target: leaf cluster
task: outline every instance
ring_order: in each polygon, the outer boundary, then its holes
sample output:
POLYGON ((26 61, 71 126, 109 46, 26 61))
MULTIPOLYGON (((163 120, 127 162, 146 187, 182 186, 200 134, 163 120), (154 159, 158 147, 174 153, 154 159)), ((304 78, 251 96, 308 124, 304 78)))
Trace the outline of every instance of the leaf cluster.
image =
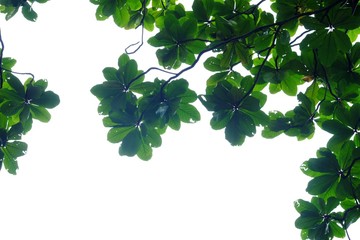
POLYGON ((187 80, 179 79, 169 82, 157 79, 153 81, 145 81, 144 73, 138 69, 136 62, 128 57, 128 55, 124 54, 119 57, 118 64, 118 68, 108 67, 103 70, 103 74, 106 81, 93 87, 91 91, 100 101, 98 109, 98 113, 105 116, 103 120, 104 126, 110 128, 107 138, 112 143, 120 143, 119 154, 129 156, 137 155, 140 159, 149 160, 152 156, 152 149, 161 146, 162 142, 161 136, 166 130, 169 127, 175 130, 179 130, 182 122, 190 123, 200 120, 200 115, 198 111, 191 103, 197 99, 196 93, 189 89, 187 80))
MULTIPOLYGON (((160 134, 167 125, 177 130, 180 121, 175 117, 178 112, 179 100, 173 101, 166 93, 166 89, 176 83, 179 89, 185 89, 185 79, 177 80, 183 73, 192 70, 204 57, 204 67, 212 75, 205 80, 205 92, 201 94, 191 91, 192 101, 196 95, 207 110, 212 112, 211 127, 216 130, 224 129, 226 140, 233 145, 242 145, 246 138, 254 136, 258 128, 262 127, 262 137, 273 138, 282 134, 295 137, 299 140, 310 139, 318 127, 332 135, 326 147, 319 150, 318 157, 304 162, 302 169, 311 179, 306 190, 313 196, 311 203, 300 199, 295 207, 300 214, 295 226, 302 229, 302 239, 331 239, 335 237, 344 237, 348 227, 358 219, 359 206, 358 155, 360 144, 360 100, 359 96, 360 70, 360 44, 356 42, 360 29, 360 11, 357 7, 358 1, 327 0, 323 1, 274 0, 271 4, 272 13, 261 9, 262 0, 255 4, 247 0, 194 0, 190 9, 174 1, 140 1, 92 0, 98 7, 95 15, 100 21, 112 16, 117 25, 126 29, 141 27, 150 31, 158 29, 148 40, 148 44, 157 49, 156 54, 159 65, 165 69, 181 69, 167 80, 140 81, 147 72, 141 72, 131 75, 131 79, 118 92, 111 86, 107 92, 114 91, 125 99, 116 104, 106 96, 99 93, 100 86, 104 86, 111 81, 95 86, 91 92, 101 100, 99 110, 106 115, 104 123, 111 128, 108 141, 122 141, 120 154, 135 155, 135 150, 131 152, 123 151, 131 145, 139 149, 151 148, 150 140, 145 140, 142 125, 151 126, 160 134), (265 114, 263 108, 269 96, 281 92, 290 97, 296 97, 299 103, 295 108, 283 113, 275 110, 265 114), (137 82, 153 87, 138 93, 130 88, 137 82), (132 111, 130 122, 121 122, 127 129, 121 129, 118 120, 123 116, 127 116, 132 111), (343 211, 332 213, 337 206, 341 206, 343 211), (120 108, 121 114, 115 116, 114 112, 120 108), (149 147, 139 147, 144 141, 149 147), (128 134, 132 140, 126 143, 128 134)), ((198 112, 193 107, 193 115, 192 120, 199 120, 198 112)), ((111 70, 118 73, 127 66, 119 65, 119 69, 111 70)))
POLYGON ((32 129, 33 118, 42 122, 47 122, 50 120, 51 116, 48 110, 57 106, 60 101, 58 95, 51 91, 46 90, 48 84, 46 80, 39 80, 35 81, 33 77, 29 78, 23 83, 16 77, 14 72, 11 70, 17 61, 11 58, 1 58, 1 75, 0 102, 0 170, 3 164, 8 173, 15 174, 17 169, 18 169, 17 158, 24 155, 27 149, 27 143, 19 141, 24 133, 25 134, 32 129))
POLYGON ((27 20, 35 22, 38 16, 38 14, 34 11, 33 6, 34 2, 41 3, 45 3, 49 0, 0 0, 0 12, 4 14, 5 14, 5 19, 8 20, 15 16, 17 12, 21 9, 22 14, 27 20))

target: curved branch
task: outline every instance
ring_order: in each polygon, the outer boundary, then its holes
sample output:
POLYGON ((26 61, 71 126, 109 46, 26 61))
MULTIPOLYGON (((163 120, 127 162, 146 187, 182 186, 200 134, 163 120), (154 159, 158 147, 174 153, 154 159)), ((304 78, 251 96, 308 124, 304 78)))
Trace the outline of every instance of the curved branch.
POLYGON ((31 76, 31 80, 32 82, 35 78, 35 77, 32 73, 24 72, 18 72, 3 68, 1 69, 4 71, 5 71, 9 72, 13 74, 23 75, 27 75, 31 76))
POLYGON ((150 72, 150 71, 155 70, 165 73, 173 75, 177 74, 169 71, 167 71, 165 70, 160 68, 154 67, 150 67, 150 68, 136 76, 135 78, 130 81, 127 87, 128 87, 135 81, 141 77, 145 75, 150 72))
POLYGON ((295 42, 306 34, 314 30, 307 30, 303 32, 291 41, 290 43, 291 47, 295 42))
POLYGON ((338 102, 342 100, 333 92, 333 91, 330 84, 327 74, 325 67, 322 64, 321 66, 324 72, 324 77, 325 81, 330 93, 338 102))
MULTIPOLYGON (((267 51, 265 58, 263 60, 255 77, 254 82, 251 87, 241 99, 239 102, 238 106, 251 94, 254 89, 256 85, 259 80, 262 69, 267 61, 271 53, 271 51, 275 46, 276 39, 278 34, 279 34, 281 27, 281 25, 279 25, 274 34, 274 37, 271 45, 267 51)), ((277 62, 276 63, 276 69, 278 69, 277 62)))
POLYGON ((135 29, 136 29, 141 26, 142 27, 141 36, 141 41, 139 41, 133 44, 131 44, 125 49, 125 53, 129 55, 132 54, 136 53, 143 45, 144 33, 144 22, 147 10, 146 5, 146 0, 143 0, 142 2, 142 6, 140 11, 142 15, 142 17, 138 26, 135 27, 135 29), (138 45, 139 43, 139 46, 134 50, 130 52, 128 52, 128 49, 134 46, 138 45))
POLYGON ((125 53, 129 55, 136 53, 143 45, 144 41, 144 25, 142 25, 141 34, 141 40, 135 43, 131 44, 125 49, 125 53), (138 45, 134 50, 129 52, 128 49, 134 46, 135 46, 138 45))
MULTIPOLYGON (((278 27, 277 30, 283 25, 290 21, 301 18, 302 17, 320 13, 324 11, 328 11, 335 6, 343 2, 343 0, 339 0, 335 2, 326 7, 309 12, 305 12, 300 14, 295 15, 287 19, 277 22, 258 27, 249 32, 242 35, 231 38, 221 41, 217 43, 213 42, 212 46, 211 44, 205 49, 198 54, 196 58, 192 64, 176 73, 171 77, 167 79, 163 85, 162 84, 161 91, 162 91, 167 84, 174 79, 178 78, 179 76, 185 72, 194 68, 204 54, 219 48, 229 43, 238 41, 240 40, 248 37, 255 33, 268 29, 272 27, 278 27)), ((131 83, 140 77, 144 75, 145 72, 135 78, 135 80, 131 81, 131 83)), ((263 1, 263 0, 259 2, 260 5, 263 1)), ((266 59, 269 57, 268 55, 266 59)))

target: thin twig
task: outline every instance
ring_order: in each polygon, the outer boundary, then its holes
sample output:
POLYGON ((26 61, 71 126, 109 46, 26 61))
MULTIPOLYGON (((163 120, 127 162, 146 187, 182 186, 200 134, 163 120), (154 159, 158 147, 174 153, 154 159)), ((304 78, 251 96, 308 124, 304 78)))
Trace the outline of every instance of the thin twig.
POLYGON ((292 45, 300 38, 311 31, 314 31, 312 30, 307 30, 303 32, 295 38, 290 42, 290 45, 292 45))
POLYGON ((142 6, 140 12, 141 10, 142 16, 142 17, 139 24, 134 28, 136 29, 141 26, 142 30, 141 31, 141 40, 135 43, 131 44, 125 49, 125 53, 129 55, 132 54, 136 53, 143 45, 144 41, 144 23, 147 12, 146 4, 146 0, 143 0, 142 2, 142 6), (128 52, 128 49, 137 45, 139 46, 134 50, 130 52, 128 52))
MULTIPOLYGON (((218 43, 211 45, 211 44, 205 49, 198 54, 196 58, 192 64, 176 73, 165 81, 161 88, 161 92, 162 91, 168 83, 174 79, 178 78, 180 75, 195 67, 196 65, 200 60, 202 56, 203 55, 208 52, 212 51, 221 47, 229 43, 238 41, 242 39, 246 38, 258 32, 274 27, 283 25, 290 21, 301 18, 302 17, 320 13, 324 11, 328 11, 333 7, 342 2, 343 2, 343 0, 339 0, 335 2, 326 7, 309 12, 305 12, 294 16, 289 18, 282 21, 277 22, 259 27, 251 31, 240 36, 238 36, 224 40, 218 43)), ((134 81, 140 77, 144 75, 144 73, 140 74, 142 75, 136 77, 135 80, 131 81, 130 84, 134 81)), ((263 2, 264 1, 260 1, 259 4, 263 2)))
POLYGON ((169 71, 167 71, 165 70, 160 68, 154 67, 150 67, 150 68, 138 75, 133 79, 130 81, 127 87, 127 88, 135 81, 141 77, 145 75, 149 72, 153 70, 155 70, 165 73, 173 75, 177 74, 169 71))
POLYGON ((204 54, 211 51, 223 46, 229 43, 241 40, 250 36, 255 33, 277 26, 281 26, 292 20, 297 19, 301 17, 316 14, 329 9, 342 2, 342 0, 340 0, 324 8, 312 11, 313 12, 308 12, 297 15, 285 20, 278 22, 262 26, 259 27, 251 31, 240 36, 234 37, 220 42, 211 46, 211 45, 206 49, 200 52, 194 62, 189 66, 180 71, 174 76, 173 76, 166 81, 168 82, 180 76, 183 73, 193 68, 199 61, 203 54, 204 54))
POLYGON ((0 42, 1 46, 0 55, 0 89, 2 88, 3 84, 3 71, 2 64, 3 56, 4 48, 4 44, 1 34, 1 28, 0 30, 0 42))
POLYGON ((351 239, 347 229, 345 229, 346 237, 347 235, 348 240, 352 240, 351 239))
POLYGON ((144 41, 144 25, 142 25, 141 32, 141 40, 135 43, 131 44, 125 49, 125 53, 129 55, 136 53, 143 45, 144 41), (138 45, 134 50, 129 52, 128 49, 134 46, 135 46, 138 45))
MULTIPOLYGON (((251 87, 241 99, 239 102, 238 106, 251 94, 254 89, 256 85, 259 80, 262 69, 265 65, 265 64, 271 53, 271 50, 275 47, 275 43, 278 35, 280 31, 282 26, 280 25, 279 25, 274 34, 274 37, 271 45, 267 52, 267 53, 261 64, 255 77, 254 82, 251 87)), ((277 66, 276 67, 277 69, 277 66)))
POLYGON ((342 100, 333 92, 333 91, 330 84, 327 74, 325 67, 322 64, 321 66, 324 72, 324 77, 325 81, 330 93, 338 102, 342 100))
POLYGON ((4 68, 1 69, 4 71, 9 72, 13 74, 23 75, 27 75, 31 76, 31 80, 32 82, 35 78, 35 77, 32 73, 24 72, 18 72, 14 71, 4 68))

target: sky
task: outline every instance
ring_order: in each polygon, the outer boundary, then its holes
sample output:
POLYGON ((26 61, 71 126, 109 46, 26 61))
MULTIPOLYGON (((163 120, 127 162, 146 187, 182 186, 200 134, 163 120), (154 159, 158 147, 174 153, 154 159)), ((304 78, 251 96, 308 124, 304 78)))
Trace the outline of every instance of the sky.
MULTIPOLYGON (((18 159, 19 168, 17 176, 10 175, 3 168, 0 174, 0 239, 9 240, 35 239, 40 240, 80 239, 133 240, 155 239, 160 240, 277 239, 282 240, 299 239, 300 232, 293 224, 298 215, 292 203, 299 198, 310 199, 305 189, 309 179, 299 169, 302 162, 314 156, 317 149, 326 145, 329 136, 319 133, 311 140, 299 142, 295 139, 283 136, 273 140, 262 139, 259 131, 257 137, 248 139, 242 147, 232 147, 224 138, 224 131, 213 131, 208 123, 212 115, 197 103, 202 113, 202 121, 194 124, 184 124, 179 132, 169 130, 163 137, 163 145, 154 151, 152 160, 146 162, 137 158, 119 157, 118 152, 119 145, 106 142, 106 130, 97 111, 98 100, 89 92, 91 87, 104 81, 101 69, 112 66, 116 67, 118 58, 127 46, 139 40, 140 31, 127 32, 118 28, 111 20, 99 22, 95 19, 96 6, 87 1, 62 0, 33 5, 39 16, 37 23, 28 22, 20 14, 7 22, 1 16, 0 25, 5 46, 4 57, 11 56, 19 61, 13 70, 33 73, 37 79, 47 78, 50 89, 60 95, 61 103, 57 108, 51 110, 52 118, 48 124, 36 122, 30 132, 22 139, 29 144, 27 155, 18 159)), ((157 63, 152 49, 146 45, 131 57, 137 59, 140 69, 145 70, 157 63)), ((206 78, 201 66, 182 76, 189 80, 191 88, 204 93, 206 78)), ((296 101, 279 96, 271 96, 267 105, 268 109, 284 110, 295 105, 296 101)), ((360 239, 360 230, 350 226, 350 235, 354 239, 360 239)), ((160 74, 154 71, 148 80, 160 74)))

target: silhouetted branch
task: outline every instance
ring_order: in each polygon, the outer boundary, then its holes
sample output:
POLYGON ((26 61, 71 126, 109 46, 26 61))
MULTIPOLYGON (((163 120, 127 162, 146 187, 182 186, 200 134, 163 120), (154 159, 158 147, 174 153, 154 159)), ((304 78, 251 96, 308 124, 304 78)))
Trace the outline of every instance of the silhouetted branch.
MULTIPOLYGON (((267 51, 267 53, 261 64, 255 77, 254 82, 251 87, 242 98, 239 102, 238 106, 239 105, 250 95, 258 82, 260 75, 262 71, 262 69, 267 61, 271 53, 271 51, 275 46, 276 39, 278 34, 279 34, 281 27, 281 25, 279 25, 274 35, 273 40, 271 45, 267 51)), ((276 69, 277 67, 277 61, 275 61, 276 63, 276 69)))
POLYGON ((294 45, 295 42, 306 34, 310 32, 310 31, 314 31, 312 30, 307 30, 303 32, 295 38, 290 42, 290 46, 294 46, 295 44, 294 45))
POLYGON ((22 75, 27 75, 31 76, 31 80, 32 82, 35 78, 35 77, 32 73, 24 72, 18 72, 3 68, 1 69, 4 71, 5 71, 9 72, 13 74, 22 75))
POLYGON ((1 28, 0 31, 0 42, 1 46, 0 55, 0 89, 2 88, 3 84, 3 73, 2 62, 3 58, 4 44, 1 34, 1 28))
MULTIPOLYGON (((266 30, 273 27, 278 27, 277 32, 281 26, 293 20, 298 19, 302 17, 317 14, 325 11, 328 12, 332 8, 338 4, 343 2, 343 0, 339 0, 326 7, 312 11, 299 14, 293 16, 287 19, 281 21, 266 25, 256 28, 251 31, 240 36, 238 36, 221 41, 217 43, 213 42, 213 44, 211 44, 205 49, 199 53, 193 63, 187 67, 184 68, 177 73, 175 73, 169 78, 165 82, 162 86, 161 92, 167 84, 174 79, 178 78, 179 76, 195 67, 203 55, 206 53, 222 47, 229 43, 238 41, 246 38, 258 32, 266 30)), ((136 77, 135 80, 144 75, 144 73, 140 74, 142 75, 136 77)), ((268 52, 266 59, 269 57, 271 51, 268 52)), ((258 3, 258 4, 262 4, 263 0, 258 3)), ((261 71, 262 67, 258 70, 261 71)), ((274 42, 275 40, 277 38, 274 38, 274 42)))
POLYGON ((177 74, 169 71, 167 71, 165 70, 160 68, 154 67, 150 67, 150 68, 140 74, 133 79, 129 82, 128 87, 135 81, 141 77, 145 75, 149 72, 153 70, 155 70, 165 73, 173 75, 177 74))
POLYGON ((132 54, 136 53, 143 45, 144 41, 143 42, 144 38, 144 27, 142 24, 141 33, 141 40, 135 43, 131 44, 125 49, 125 53, 129 55, 132 54), (135 50, 129 52, 128 49, 134 46, 135 46, 138 45, 135 50))

